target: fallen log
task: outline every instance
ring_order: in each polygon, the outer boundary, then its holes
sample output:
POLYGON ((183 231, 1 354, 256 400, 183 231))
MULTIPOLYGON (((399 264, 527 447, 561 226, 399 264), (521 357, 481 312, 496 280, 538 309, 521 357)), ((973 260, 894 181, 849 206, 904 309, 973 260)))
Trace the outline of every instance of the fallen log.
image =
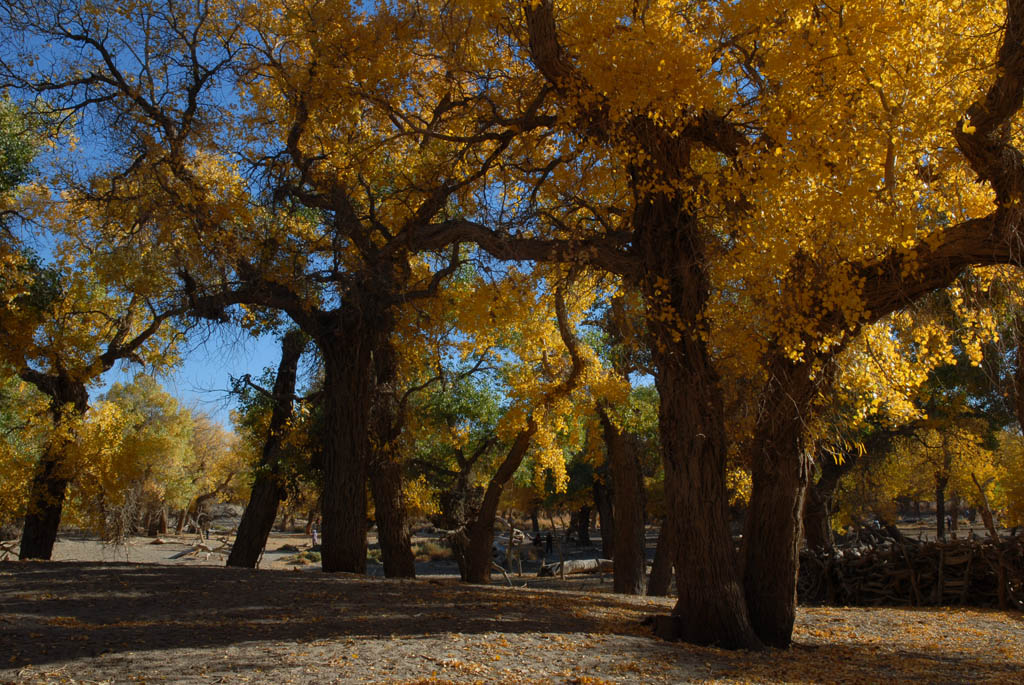
POLYGON ((194 544, 188 548, 169 557, 170 560, 179 559, 188 556, 192 556, 197 557, 201 554, 205 554, 205 559, 209 559, 212 554, 220 555, 225 557, 230 553, 231 545, 226 539, 221 539, 218 546, 212 547, 205 542, 201 541, 194 544))
POLYGON ((538 572, 538 576, 552 576, 564 574, 607 573, 613 572, 613 561, 609 559, 581 559, 577 560, 569 560, 546 565, 542 565, 538 572))

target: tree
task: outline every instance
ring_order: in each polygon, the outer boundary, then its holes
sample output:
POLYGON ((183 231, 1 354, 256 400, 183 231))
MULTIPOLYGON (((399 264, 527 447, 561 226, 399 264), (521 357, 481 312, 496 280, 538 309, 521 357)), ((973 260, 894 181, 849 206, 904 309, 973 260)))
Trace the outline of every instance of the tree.
MULTIPOLYGON (((0 357, 15 368, 20 378, 46 396, 53 428, 32 482, 21 545, 21 558, 50 558, 71 473, 67 461, 88 408, 88 386, 120 360, 148 361, 157 365, 167 362, 176 337, 162 325, 182 311, 150 295, 145 257, 113 246, 83 258, 75 249, 92 224, 81 206, 66 200, 63 207, 50 207, 42 217, 58 237, 53 263, 45 265, 38 259, 21 260, 18 270, 23 289, 0 305, 0 325, 6 333, 0 339, 0 357), (130 262, 135 269, 123 269, 130 262)), ((159 261, 152 253, 148 262, 159 261)))
POLYGON ((115 383, 86 413, 65 462, 71 484, 69 490, 70 519, 112 541, 121 542, 134 533, 141 518, 165 519, 168 502, 185 478, 192 461, 193 415, 160 387, 152 376, 138 373, 130 383, 115 383))
MULTIPOLYGON (((432 394, 408 437, 415 455, 412 464, 441 487, 442 524, 450 530, 450 540, 464 581, 478 583, 490 581, 495 521, 503 492, 528 456, 532 457, 535 479, 550 473, 558 489, 564 489, 566 478, 563 442, 572 442, 572 423, 586 383, 600 381, 601 375, 593 373, 593 349, 577 340, 576 325, 593 300, 594 283, 586 283, 572 292, 557 272, 546 274, 546 287, 534 287, 535 275, 511 270, 491 285, 478 281, 473 283, 456 317, 459 326, 451 332, 470 359, 479 356, 471 371, 503 362, 500 372, 489 378, 473 379, 469 373, 442 375, 440 389, 432 394)), ((432 366, 443 368, 446 351, 442 346, 432 366)))
POLYGON ((400 431, 394 339, 398 309, 432 297, 459 261, 451 239, 419 246, 418 237, 476 210, 485 194, 487 176, 517 135, 544 122, 538 111, 544 95, 527 69, 518 93, 499 99, 487 87, 494 68, 505 56, 479 53, 462 41, 466 30, 480 30, 456 9, 411 3, 382 4, 365 13, 348 4, 271 7, 264 3, 212 8, 170 3, 124 8, 117 4, 13 3, 5 14, 6 34, 25 54, 2 60, 12 80, 24 90, 53 93, 63 111, 90 113, 95 104, 99 119, 117 122, 104 136, 129 153, 114 155, 93 198, 109 211, 132 217, 160 215, 163 225, 144 239, 156 242, 162 231, 177 248, 178 271, 193 311, 219 319, 232 304, 285 311, 317 345, 324 363, 323 566, 326 571, 364 571, 366 550, 365 481, 370 476, 388 575, 414 573, 393 447, 400 431), (49 74, 24 69, 29 56, 48 39, 73 48, 74 64, 59 61, 49 74), (141 54, 132 47, 143 42, 158 47, 141 54), (240 159, 248 169, 248 180, 236 171, 240 159), (445 78, 435 78, 446 61, 445 78))
POLYGON ((287 492, 282 472, 283 456, 292 422, 298 364, 307 342, 302 332, 292 328, 281 337, 281 356, 272 391, 258 390, 271 405, 259 460, 254 469, 255 473, 248 503, 242 517, 227 565, 254 568, 261 555, 276 517, 279 502, 286 498, 287 492))
MULTIPOLYGON (((25 516, 29 484, 36 464, 44 447, 51 427, 46 410, 45 397, 10 371, 6 371, 0 384, 0 469, 5 475, 0 486, 0 528, 7 531, 25 516)), ((5 532, 1 537, 8 537, 5 532)))
MULTIPOLYGON (((901 25, 914 26, 914 38, 901 43, 899 80, 875 54, 893 13, 867 2, 851 10, 778 11, 744 4, 714 12, 656 4, 593 7, 593 13, 564 12, 557 24, 554 2, 528 2, 524 19, 532 61, 564 99, 567 124, 589 140, 606 145, 608 158, 625 171, 634 193, 630 255, 640 263, 630 267, 597 253, 591 259, 630 273, 648 304, 653 354, 662 404, 662 435, 668 482, 675 493, 702 492, 700 503, 681 497, 679 575, 687 583, 675 610, 683 639, 739 646, 789 644, 792 627, 800 515, 809 471, 804 430, 823 385, 822 371, 850 333, 951 280, 968 264, 1013 261, 1015 168, 1004 163, 1014 155, 995 132, 1015 114, 1017 6, 1010 2, 1002 45, 952 43, 930 5, 903 5, 901 25), (724 522, 726 432, 721 416, 720 377, 706 339, 713 338, 718 308, 748 302, 748 342, 762 410, 747 445, 755 487, 747 520, 742 594, 724 522), (1002 70, 990 81, 968 67, 957 71, 954 96, 933 97, 929 88, 948 90, 950 82, 927 70, 910 79, 903 76, 941 54, 947 65, 981 62, 997 51, 1002 70), (897 156, 899 149, 950 150, 954 142, 964 157, 943 154, 942 182, 918 173, 920 158, 897 156), (711 276, 721 276, 722 304, 711 307, 711 276), (668 430, 669 426, 692 426, 692 440, 668 430), (622 79, 623 70, 657 76, 653 79, 622 79), (845 185, 842 194, 831 193, 829 184, 838 177, 845 185), (705 555, 686 555, 693 548, 713 550, 705 555), (979 172, 989 187, 972 184, 979 172), (879 98, 859 97, 868 88, 879 98)), ((994 7, 970 6, 958 19, 988 37, 1001 22, 994 7)))

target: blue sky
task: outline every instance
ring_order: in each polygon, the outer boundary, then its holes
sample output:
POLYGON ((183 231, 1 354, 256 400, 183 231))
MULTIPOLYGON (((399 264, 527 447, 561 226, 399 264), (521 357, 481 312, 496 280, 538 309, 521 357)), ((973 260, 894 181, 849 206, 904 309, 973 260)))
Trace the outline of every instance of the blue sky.
MULTIPOLYGON (((276 368, 280 352, 277 337, 269 336, 255 339, 235 329, 225 328, 215 330, 206 342, 190 342, 190 347, 183 351, 183 363, 169 373, 158 377, 160 384, 183 405, 207 414, 227 428, 231 427, 229 412, 236 405, 228 392, 231 386, 231 377, 239 377, 247 373, 257 378, 267 366, 276 368)), ((103 385, 94 390, 93 396, 99 395, 114 383, 131 380, 141 369, 135 365, 125 367, 117 366, 102 377, 103 385)))

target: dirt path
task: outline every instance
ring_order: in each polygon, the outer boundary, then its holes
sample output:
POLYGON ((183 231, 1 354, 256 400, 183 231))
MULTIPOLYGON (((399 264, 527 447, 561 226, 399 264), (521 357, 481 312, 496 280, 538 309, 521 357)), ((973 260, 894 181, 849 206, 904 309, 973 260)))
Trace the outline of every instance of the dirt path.
POLYGON ((1024 623, 1019 615, 979 610, 801 609, 795 647, 785 652, 739 653, 665 643, 652 638, 640 620, 650 613, 668 611, 672 601, 560 590, 465 586, 448 580, 390 581, 345 575, 268 570, 254 571, 204 566, 73 562, 6 562, 0 566, 0 682, 126 682, 130 681, 312 683, 335 682, 557 682, 580 683, 629 682, 1024 682, 1024 623))

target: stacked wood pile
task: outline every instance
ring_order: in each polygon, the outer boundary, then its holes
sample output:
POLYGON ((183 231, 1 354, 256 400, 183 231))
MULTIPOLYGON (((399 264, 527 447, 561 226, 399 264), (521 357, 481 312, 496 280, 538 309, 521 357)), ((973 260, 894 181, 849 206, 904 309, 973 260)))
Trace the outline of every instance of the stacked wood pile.
POLYGON ((948 542, 918 542, 904 537, 837 549, 830 553, 802 552, 798 589, 800 602, 808 604, 849 605, 867 606, 880 605, 961 605, 1008 608, 1024 611, 1024 536, 1014 536, 1009 538, 956 540, 948 542))

